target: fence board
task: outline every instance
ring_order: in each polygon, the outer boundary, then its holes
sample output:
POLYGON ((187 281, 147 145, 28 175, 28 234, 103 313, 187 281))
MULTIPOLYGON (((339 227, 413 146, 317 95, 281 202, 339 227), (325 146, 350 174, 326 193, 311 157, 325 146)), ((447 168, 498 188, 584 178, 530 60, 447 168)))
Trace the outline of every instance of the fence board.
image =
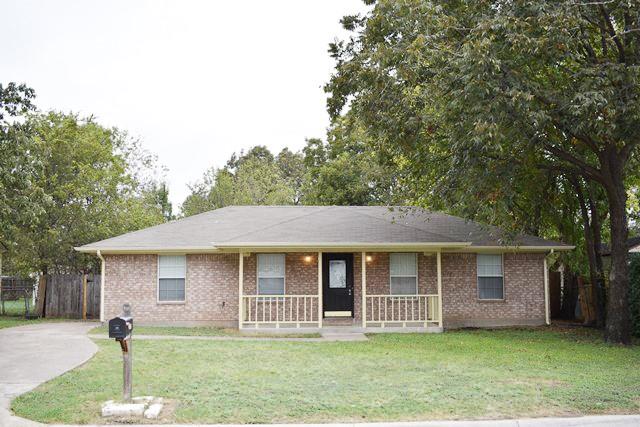
MULTIPOLYGON (((51 274, 46 276, 45 307, 45 316, 49 318, 53 317, 72 318, 82 318, 83 297, 82 274, 51 274)), ((100 302, 100 275, 88 274, 87 293, 87 318, 99 318, 100 302)))

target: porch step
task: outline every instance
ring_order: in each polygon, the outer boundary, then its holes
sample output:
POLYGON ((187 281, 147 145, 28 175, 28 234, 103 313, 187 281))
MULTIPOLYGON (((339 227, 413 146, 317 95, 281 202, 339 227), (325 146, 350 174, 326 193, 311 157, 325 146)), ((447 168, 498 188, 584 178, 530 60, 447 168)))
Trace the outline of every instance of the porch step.
POLYGON ((325 317, 323 320, 323 326, 329 326, 327 327, 336 326, 354 326, 354 319, 350 317, 325 317))

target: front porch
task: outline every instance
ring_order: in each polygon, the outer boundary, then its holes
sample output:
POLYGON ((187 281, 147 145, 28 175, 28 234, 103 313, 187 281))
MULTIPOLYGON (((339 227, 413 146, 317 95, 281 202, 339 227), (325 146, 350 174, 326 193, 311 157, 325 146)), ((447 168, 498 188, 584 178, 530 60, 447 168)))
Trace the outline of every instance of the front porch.
POLYGON ((238 296, 239 318, 238 328, 274 332, 302 328, 306 331, 399 332, 442 332, 442 262, 440 249, 433 252, 412 253, 404 252, 360 252, 338 253, 334 252, 272 253, 239 252, 238 296))

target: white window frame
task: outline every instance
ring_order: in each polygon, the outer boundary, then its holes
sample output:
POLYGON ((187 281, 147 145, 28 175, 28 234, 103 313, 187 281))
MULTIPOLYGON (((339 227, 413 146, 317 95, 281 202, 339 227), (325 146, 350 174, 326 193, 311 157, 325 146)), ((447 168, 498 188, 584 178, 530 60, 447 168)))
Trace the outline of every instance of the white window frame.
POLYGON ((286 254, 282 253, 260 253, 256 255, 256 295, 275 296, 282 296, 286 295, 286 254), (283 267, 283 276, 260 276, 260 255, 277 255, 282 257, 283 267), (260 278, 283 278, 283 290, 282 294, 262 294, 260 291, 260 278))
POLYGON ((417 253, 403 252, 394 252, 400 254, 410 254, 414 255, 415 269, 415 275, 392 275, 391 261, 393 253, 389 253, 389 294, 392 296, 404 296, 419 295, 419 276, 418 255, 417 253), (392 277, 398 277, 402 278, 411 277, 415 277, 415 293, 411 294, 394 294, 392 291, 392 277))
POLYGON ((186 254, 176 253, 178 254, 157 254, 157 281, 156 286, 157 290, 156 294, 157 304, 185 304, 187 300, 187 287, 188 265, 187 258, 186 254), (160 300, 159 296, 160 294, 160 258, 164 256, 179 256, 183 257, 185 261, 184 286, 184 300, 160 300))
POLYGON ((477 287, 477 299, 481 301, 504 301, 506 297, 506 290, 504 273, 504 253, 477 253, 476 256, 476 269, 477 287), (502 298, 481 298, 480 293, 480 289, 479 285, 481 277, 502 277, 502 298), (499 255, 501 262, 501 268, 502 274, 490 276, 491 275, 485 275, 481 276, 479 273, 479 262, 481 255, 499 255))

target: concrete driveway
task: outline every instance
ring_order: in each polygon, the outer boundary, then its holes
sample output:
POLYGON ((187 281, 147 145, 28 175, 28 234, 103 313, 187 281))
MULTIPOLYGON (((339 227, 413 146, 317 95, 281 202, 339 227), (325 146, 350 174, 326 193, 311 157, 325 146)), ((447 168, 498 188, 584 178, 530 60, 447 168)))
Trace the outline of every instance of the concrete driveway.
POLYGON ((9 408, 11 399, 36 387, 40 384, 64 373, 89 360, 97 352, 97 347, 86 335, 87 331, 96 326, 96 322, 58 322, 54 323, 38 323, 17 327, 0 329, 0 426, 32 426, 36 424, 10 415, 9 408))

